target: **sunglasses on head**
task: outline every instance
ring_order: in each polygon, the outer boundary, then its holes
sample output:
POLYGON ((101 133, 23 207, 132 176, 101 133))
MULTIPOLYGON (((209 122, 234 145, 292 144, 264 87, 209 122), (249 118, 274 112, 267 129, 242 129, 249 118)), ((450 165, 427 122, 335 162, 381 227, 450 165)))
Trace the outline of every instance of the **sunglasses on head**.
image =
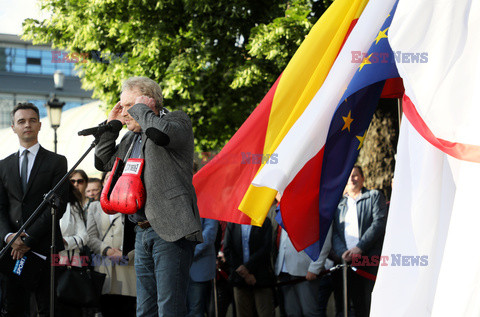
POLYGON ((85 180, 83 179, 70 179, 70 182, 74 185, 76 184, 74 183, 83 184, 85 183, 85 180))

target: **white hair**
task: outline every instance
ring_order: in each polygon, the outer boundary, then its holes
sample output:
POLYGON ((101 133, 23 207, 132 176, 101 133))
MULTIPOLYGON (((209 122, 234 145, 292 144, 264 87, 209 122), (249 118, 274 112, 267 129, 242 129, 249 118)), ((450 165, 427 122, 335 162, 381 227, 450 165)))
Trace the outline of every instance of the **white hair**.
POLYGON ((127 91, 138 89, 142 95, 152 98, 156 101, 156 108, 160 111, 163 106, 163 96, 162 91, 158 83, 157 83, 151 79, 146 77, 142 77, 138 76, 139 77, 132 77, 124 81, 122 85, 122 92, 127 91))

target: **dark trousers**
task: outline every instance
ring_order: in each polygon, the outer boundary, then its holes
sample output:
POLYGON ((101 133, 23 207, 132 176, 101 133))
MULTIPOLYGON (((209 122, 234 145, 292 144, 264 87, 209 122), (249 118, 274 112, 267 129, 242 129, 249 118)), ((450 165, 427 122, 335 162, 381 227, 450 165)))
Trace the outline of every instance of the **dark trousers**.
POLYGON ((13 317, 24 316, 32 310, 32 309, 37 311, 39 316, 49 316, 50 296, 50 275, 48 270, 43 270, 43 271, 38 282, 38 286, 31 290, 26 289, 25 287, 11 276, 6 276, 5 295, 5 302, 2 311, 2 316, 11 316, 13 317), (36 307, 30 307, 30 299, 32 292, 36 303, 36 307))
MULTIPOLYGON (((216 283, 212 289, 210 302, 207 316, 216 316, 215 311, 217 311, 218 317, 226 317, 229 306, 233 303, 233 289, 231 284, 226 279, 222 278, 217 278, 216 283), (215 295, 216 297, 216 306, 215 308, 215 295)), ((235 317, 235 309, 233 309, 233 314, 235 317)))
MULTIPOLYGON (((368 317, 370 313, 371 295, 375 282, 362 276, 361 276, 349 269, 347 276, 347 295, 349 300, 353 305, 355 317, 368 317)), ((341 271, 337 271, 333 277, 334 279, 335 295, 337 314, 342 313, 339 315, 343 316, 343 276, 341 271)), ((371 274, 376 275, 378 267, 361 267, 360 269, 365 271, 371 274)))
POLYGON ((330 275, 326 275, 319 278, 320 279, 319 292, 318 294, 320 310, 320 316, 325 317, 327 316, 327 310, 328 302, 333 291, 333 285, 332 278, 330 275))

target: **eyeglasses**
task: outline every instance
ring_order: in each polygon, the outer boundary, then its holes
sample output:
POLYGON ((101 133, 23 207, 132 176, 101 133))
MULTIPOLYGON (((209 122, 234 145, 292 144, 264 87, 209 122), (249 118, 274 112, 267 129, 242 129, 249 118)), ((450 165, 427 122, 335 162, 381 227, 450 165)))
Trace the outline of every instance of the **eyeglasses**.
POLYGON ((70 181, 74 186, 76 182, 77 183, 80 185, 85 183, 85 180, 83 179, 70 179, 70 181))

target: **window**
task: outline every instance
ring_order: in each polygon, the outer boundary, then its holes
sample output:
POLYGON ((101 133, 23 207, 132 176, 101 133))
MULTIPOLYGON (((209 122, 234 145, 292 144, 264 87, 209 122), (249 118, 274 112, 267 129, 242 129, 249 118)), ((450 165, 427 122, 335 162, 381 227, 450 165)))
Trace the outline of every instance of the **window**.
MULTIPOLYGON (((6 47, 0 56, 0 69, 6 70, 8 72, 36 74, 51 75, 57 70, 62 70, 66 76, 76 76, 78 72, 74 71, 75 63, 59 62, 52 62, 53 58, 53 53, 54 51, 46 49, 20 48, 6 47)), ((63 51, 61 57, 65 54, 63 51)))
POLYGON ((40 67, 41 63, 41 59, 36 57, 27 57, 26 60, 27 65, 39 65, 40 67))

